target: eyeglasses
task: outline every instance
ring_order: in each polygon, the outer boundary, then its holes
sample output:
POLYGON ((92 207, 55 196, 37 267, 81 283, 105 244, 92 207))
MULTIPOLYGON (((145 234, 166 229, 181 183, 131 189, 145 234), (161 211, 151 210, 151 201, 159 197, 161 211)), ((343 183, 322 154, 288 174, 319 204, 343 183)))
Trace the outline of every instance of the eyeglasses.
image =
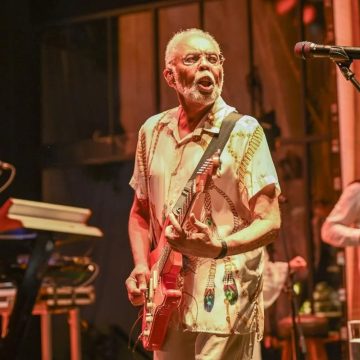
POLYGON ((192 53, 183 57, 182 60, 183 64, 187 66, 193 66, 198 64, 201 60, 201 59, 205 57, 207 62, 215 66, 222 65, 225 59, 222 54, 210 53, 192 53))

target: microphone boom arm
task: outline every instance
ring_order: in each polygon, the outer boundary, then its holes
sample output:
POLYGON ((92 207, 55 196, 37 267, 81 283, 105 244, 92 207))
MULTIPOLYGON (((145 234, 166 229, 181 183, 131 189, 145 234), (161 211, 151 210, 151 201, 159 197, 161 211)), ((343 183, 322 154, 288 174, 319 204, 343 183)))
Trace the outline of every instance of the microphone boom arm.
POLYGON ((359 81, 355 78, 355 74, 354 74, 349 67, 354 59, 360 59, 360 48, 338 46, 320 45, 306 41, 295 43, 294 52, 296 56, 301 58, 305 60, 309 58, 330 58, 339 68, 346 80, 350 80, 356 89, 360 92, 360 85, 359 81))

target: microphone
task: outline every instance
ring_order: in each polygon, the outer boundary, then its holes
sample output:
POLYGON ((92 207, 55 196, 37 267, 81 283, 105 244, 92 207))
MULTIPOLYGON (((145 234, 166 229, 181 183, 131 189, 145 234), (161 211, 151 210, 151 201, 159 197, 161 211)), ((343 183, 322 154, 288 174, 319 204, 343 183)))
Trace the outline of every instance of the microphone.
POLYGON ((303 59, 312 58, 329 58, 335 61, 346 61, 356 59, 360 59, 360 48, 356 47, 352 47, 329 45, 320 45, 310 42, 304 41, 296 43, 294 48, 294 52, 296 56, 303 59))

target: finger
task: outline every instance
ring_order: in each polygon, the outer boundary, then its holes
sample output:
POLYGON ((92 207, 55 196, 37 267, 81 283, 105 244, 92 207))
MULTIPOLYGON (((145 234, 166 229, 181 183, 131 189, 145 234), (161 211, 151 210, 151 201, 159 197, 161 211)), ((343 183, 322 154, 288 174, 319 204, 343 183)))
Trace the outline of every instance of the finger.
POLYGON ((195 215, 192 212, 189 219, 191 224, 195 227, 202 232, 205 230, 208 230, 208 226, 205 224, 196 219, 195 215))
POLYGON ((126 280, 125 284, 127 289, 129 299, 132 304, 136 305, 139 301, 135 300, 138 298, 142 299, 142 291, 137 287, 137 283, 135 278, 130 277, 126 280))
POLYGON ((143 296, 142 295, 142 291, 141 290, 137 288, 134 288, 129 291, 128 290, 129 299, 133 299, 139 297, 143 296))
POLYGON ((169 242, 170 247, 174 250, 178 250, 178 241, 169 239, 168 244, 169 242))
POLYGON ((137 275, 137 277, 138 289, 142 292, 146 290, 147 288, 146 276, 144 274, 141 274, 137 275))
POLYGON ((192 255, 187 252, 189 251, 187 251, 182 247, 180 247, 176 245, 170 244, 170 246, 172 250, 183 254, 184 255, 192 255))
POLYGON ((174 235, 175 231, 174 227, 172 226, 174 225, 168 225, 165 229, 165 236, 170 237, 172 237, 174 235))
POLYGON ((179 240, 177 239, 170 239, 169 237, 168 241, 168 245, 169 244, 172 250, 174 250, 178 251, 179 240))
POLYGON ((174 240, 178 240, 180 235, 178 234, 172 225, 170 225, 166 227, 165 232, 165 237, 166 237, 168 241, 174 240))
POLYGON ((175 245, 171 244, 170 245, 171 249, 174 251, 178 251, 178 249, 175 245))
POLYGON ((125 284, 127 288, 128 292, 133 292, 137 290, 137 281, 135 277, 131 276, 129 276, 125 282, 125 284))
POLYGON ((175 230, 179 233, 183 232, 182 231, 182 229, 180 225, 176 219, 174 214, 172 213, 169 214, 169 219, 175 230))
POLYGON ((137 306, 142 305, 144 302, 144 297, 142 293, 139 295, 129 295, 129 299, 132 305, 137 306))

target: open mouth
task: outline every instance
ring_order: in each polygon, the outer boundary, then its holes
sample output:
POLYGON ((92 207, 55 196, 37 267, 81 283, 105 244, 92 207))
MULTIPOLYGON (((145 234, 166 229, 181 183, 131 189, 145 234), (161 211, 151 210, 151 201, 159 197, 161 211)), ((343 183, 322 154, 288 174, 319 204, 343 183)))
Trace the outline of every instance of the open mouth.
POLYGON ((208 76, 204 76, 197 81, 196 84, 200 91, 207 92, 212 92, 214 87, 214 83, 212 79, 208 76))

